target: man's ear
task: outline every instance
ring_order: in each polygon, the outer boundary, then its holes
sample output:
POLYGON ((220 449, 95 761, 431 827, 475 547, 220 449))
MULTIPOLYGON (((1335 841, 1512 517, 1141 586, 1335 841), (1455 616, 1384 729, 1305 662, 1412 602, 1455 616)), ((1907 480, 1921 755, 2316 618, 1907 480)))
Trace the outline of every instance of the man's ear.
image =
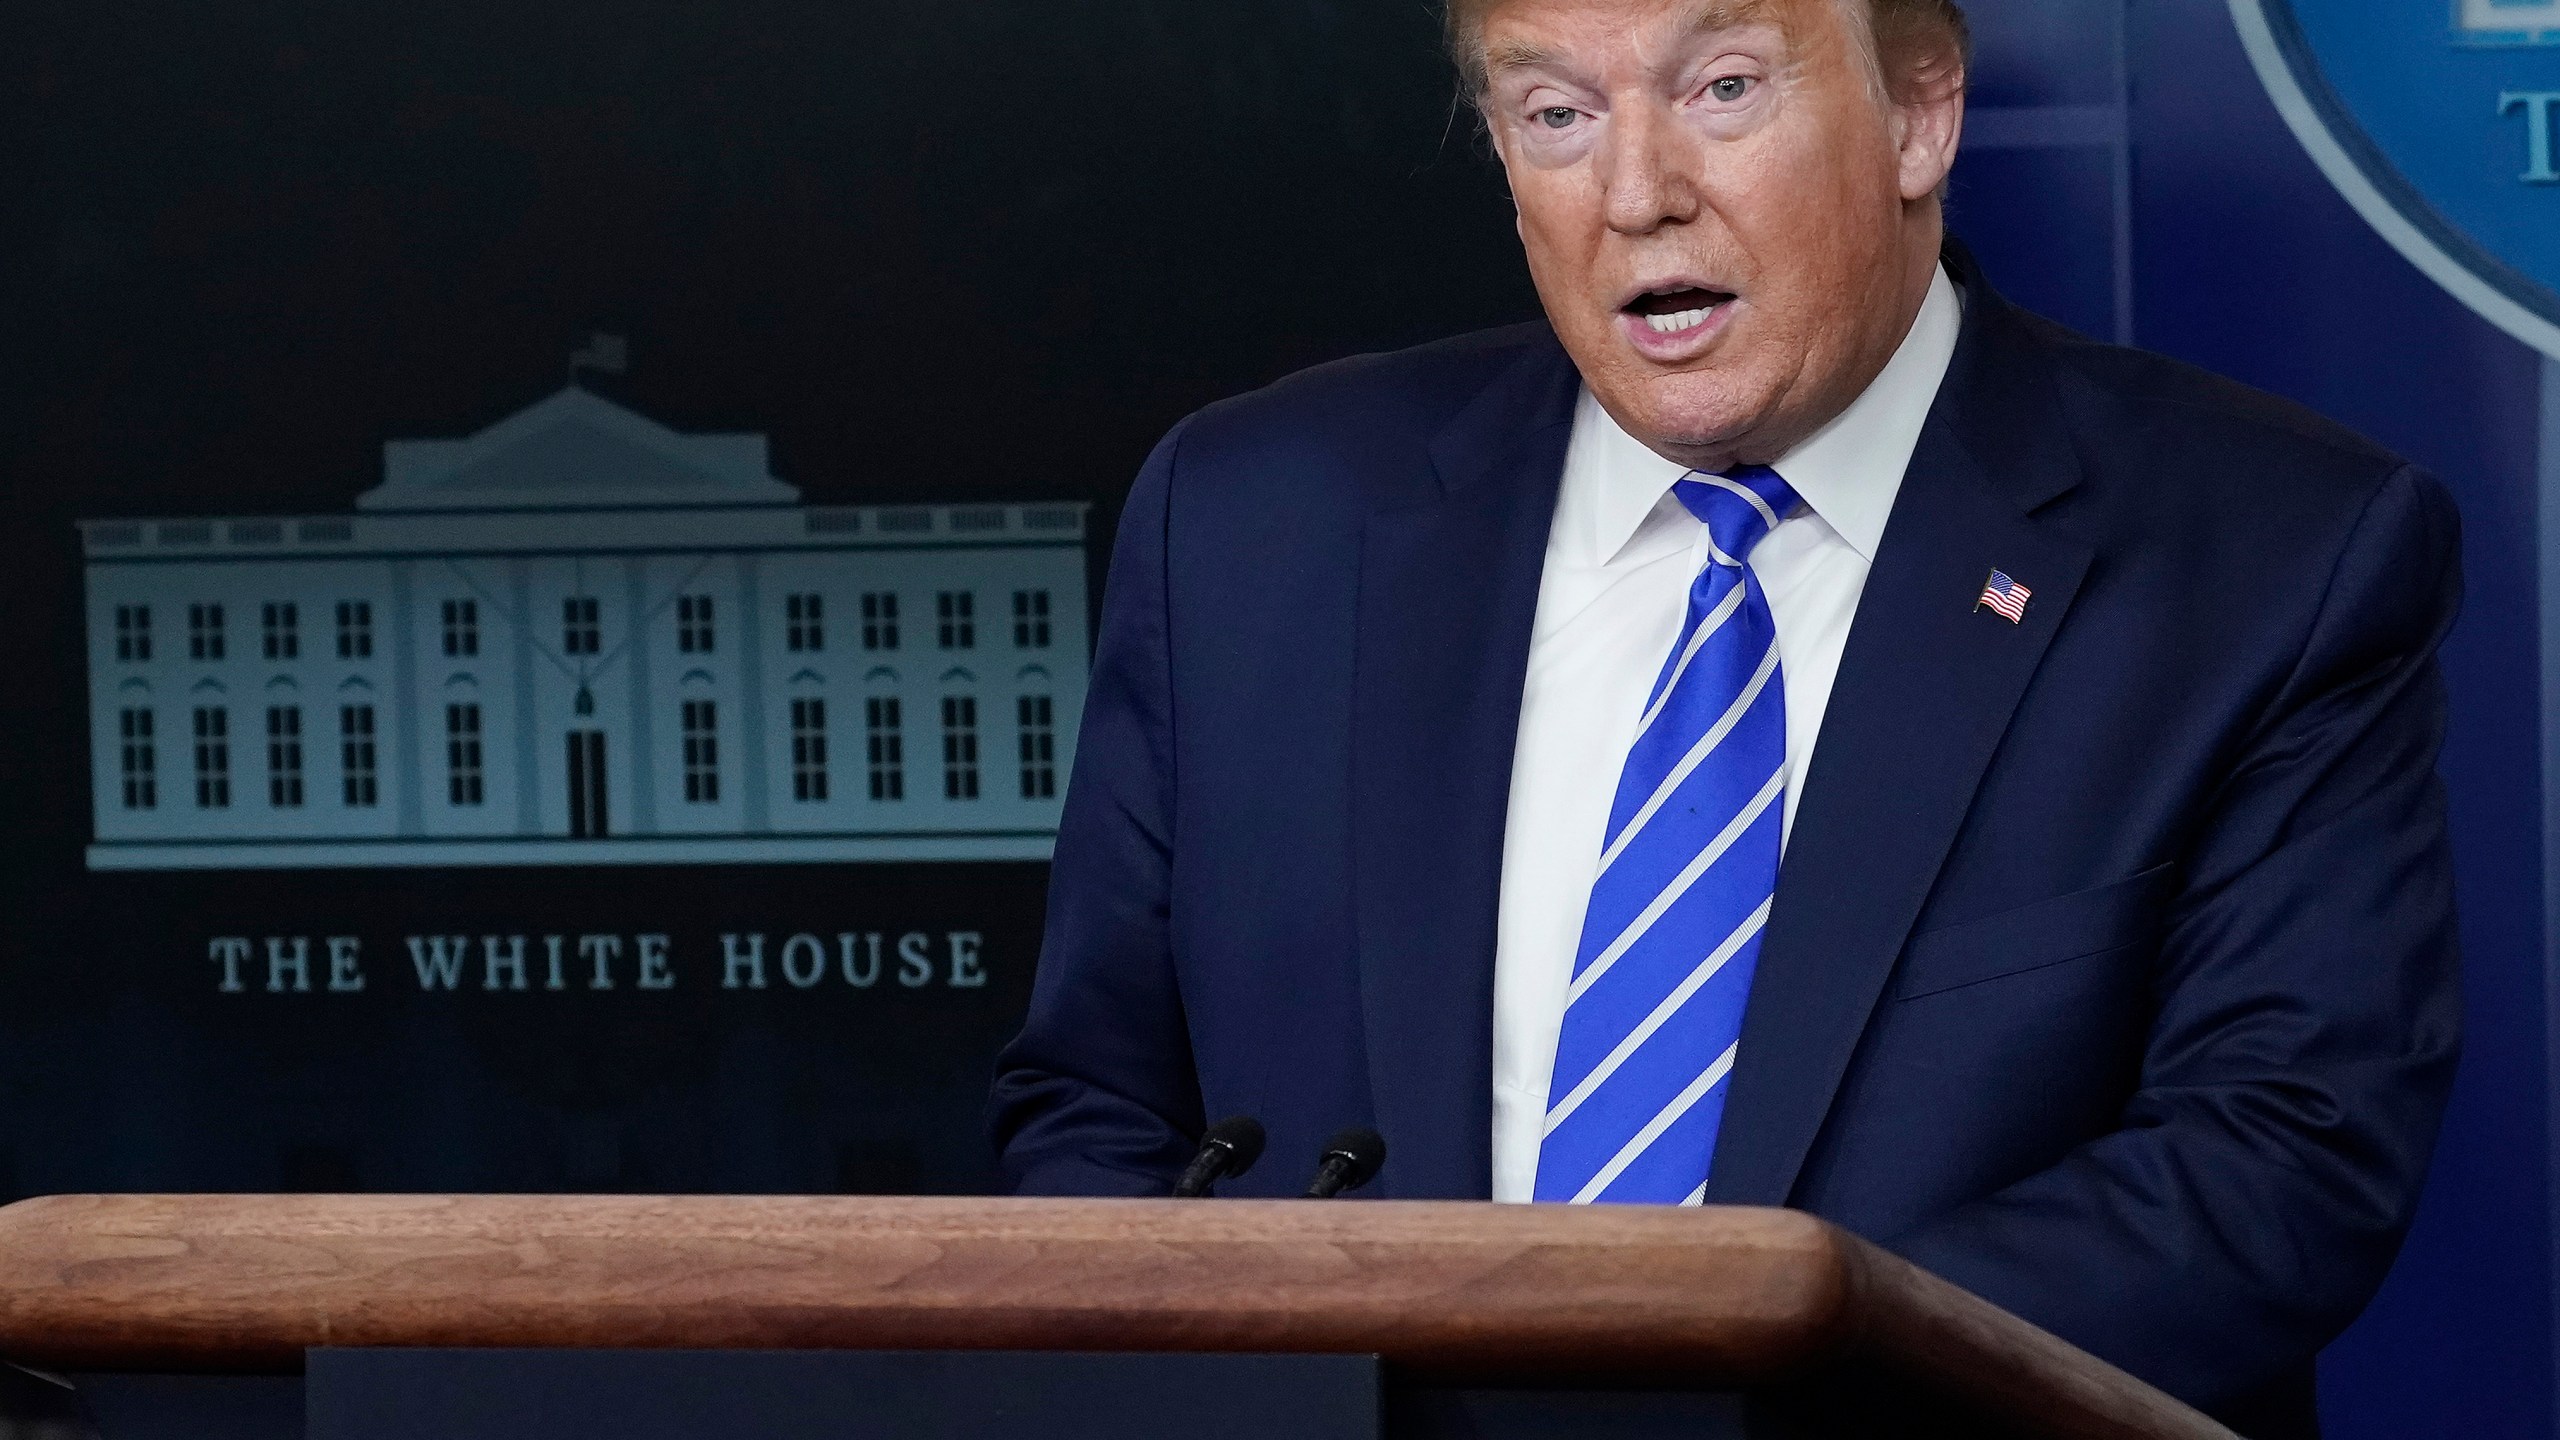
POLYGON ((1965 103, 1965 76, 1960 64, 1950 61, 1915 77, 1895 107, 1894 131, 1899 153, 1899 191, 1905 202, 1916 202, 1938 193, 1947 181, 1960 145, 1965 103))

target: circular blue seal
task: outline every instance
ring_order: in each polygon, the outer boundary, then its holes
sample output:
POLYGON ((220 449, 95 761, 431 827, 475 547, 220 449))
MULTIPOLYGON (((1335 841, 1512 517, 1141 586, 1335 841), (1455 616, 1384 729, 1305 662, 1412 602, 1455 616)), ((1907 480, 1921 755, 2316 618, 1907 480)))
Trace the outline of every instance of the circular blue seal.
POLYGON ((2280 112, 2327 176, 2396 249, 2484 317, 2548 355, 2560 356, 2560 0, 2229 0, 2243 43, 2280 112))

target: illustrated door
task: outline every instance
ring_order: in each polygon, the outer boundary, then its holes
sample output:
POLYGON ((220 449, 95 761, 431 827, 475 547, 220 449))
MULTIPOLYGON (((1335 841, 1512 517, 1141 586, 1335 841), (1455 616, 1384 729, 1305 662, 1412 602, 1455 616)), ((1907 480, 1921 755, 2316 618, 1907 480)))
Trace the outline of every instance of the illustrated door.
POLYGON ((572 730, 567 735, 567 771, 571 838, 603 838, 608 834, 606 740, 604 731, 572 730))

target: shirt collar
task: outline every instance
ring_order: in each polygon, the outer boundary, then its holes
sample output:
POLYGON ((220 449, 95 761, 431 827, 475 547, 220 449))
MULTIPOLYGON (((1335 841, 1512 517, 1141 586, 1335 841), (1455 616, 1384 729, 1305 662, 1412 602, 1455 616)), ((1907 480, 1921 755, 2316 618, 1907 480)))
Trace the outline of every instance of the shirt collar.
MULTIPOLYGON (((1882 372, 1848 408, 1773 465, 1800 499, 1864 559, 1872 563, 1905 473, 1954 353, 1962 324, 1962 303, 1953 281, 1941 266, 1910 331, 1882 372)), ((1690 472, 1653 452, 1624 430, 1585 387, 1578 403, 1566 464, 1560 526, 1585 561, 1597 567, 1613 561, 1625 550, 1674 485, 1690 472)))

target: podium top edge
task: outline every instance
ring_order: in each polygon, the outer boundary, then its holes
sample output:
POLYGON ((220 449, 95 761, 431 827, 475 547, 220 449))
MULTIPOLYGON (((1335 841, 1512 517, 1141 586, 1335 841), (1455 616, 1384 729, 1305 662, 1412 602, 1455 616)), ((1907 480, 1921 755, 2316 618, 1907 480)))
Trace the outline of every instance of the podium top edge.
POLYGON ((1866 1365, 1929 1374, 1995 1408, 2066 1421, 2054 1434, 2216 1440, 2230 1433, 2158 1392, 1812 1215, 1778 1209, 1532 1206, 1436 1201, 1202 1201, 920 1197, 400 1195, 89 1195, 37 1198, 0 1209, 0 1356, 50 1371, 293 1373, 319 1347, 956 1350, 1373 1353, 1413 1373, 1522 1382, 1747 1385, 1866 1365))

